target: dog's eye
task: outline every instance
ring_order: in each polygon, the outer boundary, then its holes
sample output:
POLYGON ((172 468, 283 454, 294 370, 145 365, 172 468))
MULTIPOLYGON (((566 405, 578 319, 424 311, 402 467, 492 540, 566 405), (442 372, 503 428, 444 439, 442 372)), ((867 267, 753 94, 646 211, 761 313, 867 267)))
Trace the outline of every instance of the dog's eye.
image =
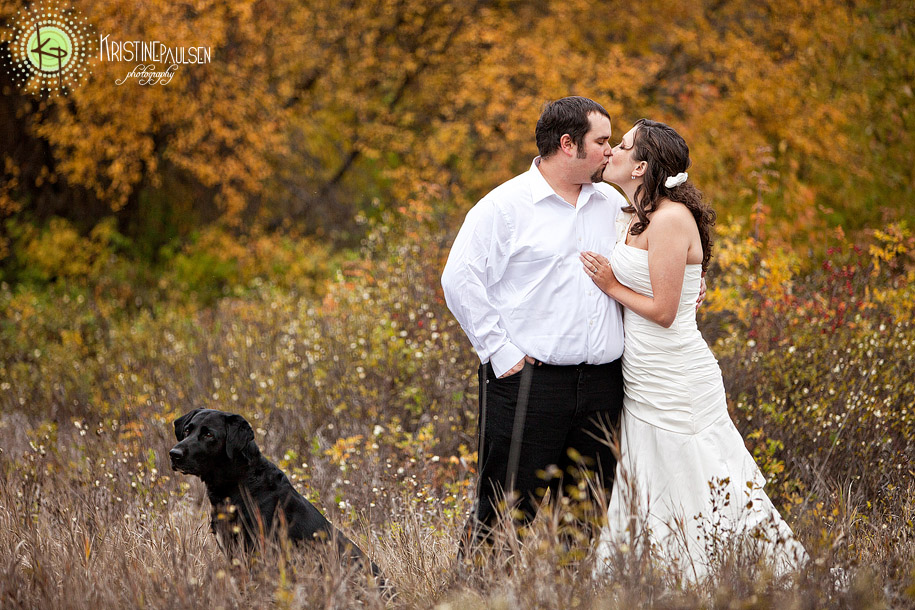
POLYGON ((213 434, 212 433, 208 431, 204 431, 201 435, 204 439, 211 439, 213 438, 213 434))

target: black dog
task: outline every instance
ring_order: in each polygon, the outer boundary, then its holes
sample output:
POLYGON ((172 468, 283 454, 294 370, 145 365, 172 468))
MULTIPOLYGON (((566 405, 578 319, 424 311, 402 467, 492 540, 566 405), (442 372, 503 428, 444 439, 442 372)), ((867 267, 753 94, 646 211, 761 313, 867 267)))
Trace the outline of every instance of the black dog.
POLYGON ((200 477, 206 485, 207 495, 212 505, 211 529, 229 554, 240 548, 246 551, 254 550, 261 535, 274 540, 284 530, 293 541, 299 542, 319 540, 335 542, 341 558, 370 567, 380 587, 387 589, 378 567, 350 540, 340 532, 309 502, 296 491, 287 477, 279 468, 263 456, 255 442, 253 430, 247 421, 239 415, 208 409, 196 409, 174 421, 175 435, 179 442, 169 452, 172 469, 200 477))

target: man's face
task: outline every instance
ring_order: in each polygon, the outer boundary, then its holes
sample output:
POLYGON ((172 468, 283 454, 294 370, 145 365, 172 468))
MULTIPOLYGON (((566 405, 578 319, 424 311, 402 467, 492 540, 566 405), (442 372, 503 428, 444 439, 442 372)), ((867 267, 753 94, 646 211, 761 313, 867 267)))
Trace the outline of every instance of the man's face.
POLYGON ((584 137, 582 145, 576 152, 576 183, 601 182, 603 170, 609 159, 611 152, 610 138, 611 134, 611 124, 609 119, 600 113, 591 113, 589 116, 590 128, 584 137))

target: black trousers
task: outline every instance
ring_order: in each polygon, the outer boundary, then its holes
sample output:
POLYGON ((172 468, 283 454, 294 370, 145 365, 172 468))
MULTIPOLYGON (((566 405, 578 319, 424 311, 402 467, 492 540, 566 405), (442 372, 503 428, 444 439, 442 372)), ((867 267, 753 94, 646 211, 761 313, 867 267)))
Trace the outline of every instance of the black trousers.
POLYGON ((564 481, 577 484, 576 474, 584 467, 594 473, 609 498, 617 462, 607 440, 607 429, 617 430, 623 401, 623 381, 621 360, 607 364, 563 366, 540 364, 524 366, 530 369, 530 386, 520 439, 513 439, 523 371, 502 379, 497 378, 490 364, 480 366, 480 477, 475 505, 462 542, 462 553, 468 555, 467 544, 480 543, 487 538, 491 528, 505 509, 506 492, 513 489, 512 507, 520 511, 522 523, 532 519, 547 489, 551 489, 551 498, 556 500, 564 481), (514 443, 521 443, 516 473, 509 472, 509 458, 514 443))

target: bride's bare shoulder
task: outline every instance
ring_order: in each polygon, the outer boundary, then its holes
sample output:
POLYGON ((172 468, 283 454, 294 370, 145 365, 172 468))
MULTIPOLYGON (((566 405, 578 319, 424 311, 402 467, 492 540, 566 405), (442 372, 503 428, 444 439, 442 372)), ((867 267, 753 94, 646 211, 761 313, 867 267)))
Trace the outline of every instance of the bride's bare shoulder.
POLYGON ((690 210, 684 204, 665 199, 660 202, 658 207, 651 216, 651 224, 657 223, 657 227, 674 230, 681 228, 687 228, 691 226, 695 226, 695 220, 690 210))

